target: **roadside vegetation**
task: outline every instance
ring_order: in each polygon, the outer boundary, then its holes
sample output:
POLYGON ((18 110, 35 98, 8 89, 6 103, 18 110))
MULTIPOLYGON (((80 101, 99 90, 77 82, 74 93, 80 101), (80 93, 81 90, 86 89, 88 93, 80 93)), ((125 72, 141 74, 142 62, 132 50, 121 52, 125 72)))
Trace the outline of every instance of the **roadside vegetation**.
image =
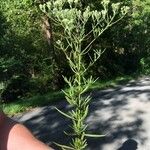
MULTIPOLYGON (((88 108, 90 104, 91 97, 83 97, 84 93, 97 89, 99 90, 114 87, 121 84, 124 84, 142 75, 150 75, 150 32, 149 28, 150 22, 150 4, 149 0, 136 0, 132 1, 126 0, 123 1, 119 0, 102 0, 101 3, 97 0, 50 0, 25 0, 21 1, 17 0, 0 0, 0 89, 0 105, 7 114, 11 116, 39 107, 53 104, 65 99, 74 108, 67 114, 56 108, 61 114, 71 119, 74 138, 72 139, 72 143, 68 146, 57 144, 64 149, 69 149, 82 150, 87 148, 86 136, 94 136, 86 134, 86 128, 85 119, 88 114, 88 108)), ((95 135, 98 137, 104 135, 95 135)))
MULTIPOLYGON (((61 90, 59 91, 54 91, 47 93, 46 93, 42 95, 37 93, 31 97, 27 98, 23 98, 11 103, 7 104, 2 104, 3 109, 9 116, 13 116, 21 113, 30 111, 35 108, 55 104, 58 102, 65 100, 65 96, 63 92, 61 90)), ((132 76, 123 76, 117 77, 113 79, 107 80, 99 80, 94 83, 89 89, 89 93, 90 92, 93 90, 103 90, 109 88, 114 88, 118 86, 119 85, 123 85, 129 82, 129 81, 134 80, 139 77, 139 75, 136 75, 132 76)), ((65 88, 66 90, 68 89, 66 88, 65 88)))

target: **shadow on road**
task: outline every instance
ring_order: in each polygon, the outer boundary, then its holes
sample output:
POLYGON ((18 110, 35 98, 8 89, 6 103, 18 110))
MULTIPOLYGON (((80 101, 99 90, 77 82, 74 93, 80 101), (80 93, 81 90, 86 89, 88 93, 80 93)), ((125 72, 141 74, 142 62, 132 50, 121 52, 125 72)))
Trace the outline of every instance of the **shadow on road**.
MULTIPOLYGON (((129 150, 136 150, 136 146, 137 142, 136 141, 142 145, 144 145, 148 138, 146 133, 149 127, 145 126, 144 122, 149 118, 150 110, 149 111, 150 103, 149 101, 150 97, 150 78, 145 78, 147 79, 142 79, 134 82, 130 82, 124 86, 119 86, 114 89, 103 90, 99 91, 92 91, 92 97, 93 99, 90 106, 90 110, 89 115, 86 121, 89 125, 88 127, 89 133, 106 134, 105 138, 95 139, 90 138, 88 141, 89 145, 88 150, 127 150, 127 147, 135 147, 129 150), (130 140, 134 138, 136 140, 130 140)), ((70 132, 71 132, 68 126, 70 125, 70 121, 62 116, 55 110, 54 106, 58 107, 62 111, 68 112, 71 108, 67 103, 62 101, 62 102, 49 106, 37 109, 32 112, 27 113, 19 117, 14 118, 18 120, 26 125, 39 139, 55 148, 57 148, 51 142, 57 142, 63 144, 68 144, 70 140, 63 132, 64 130, 70 132)))
POLYGON ((120 148, 116 150, 137 150, 138 144, 135 140, 131 139, 128 139, 128 140, 124 142, 120 148))

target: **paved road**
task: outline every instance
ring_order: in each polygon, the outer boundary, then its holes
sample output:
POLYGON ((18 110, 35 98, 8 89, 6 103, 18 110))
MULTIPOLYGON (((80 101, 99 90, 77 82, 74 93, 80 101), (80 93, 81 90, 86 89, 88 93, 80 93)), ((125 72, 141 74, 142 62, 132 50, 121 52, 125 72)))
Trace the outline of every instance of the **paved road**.
MULTIPOLYGON (((92 139, 88 139, 89 146, 88 150, 142 150, 150 150, 150 77, 145 77, 129 83, 123 86, 119 86, 113 89, 110 89, 92 92, 93 99, 91 103, 90 109, 90 113, 86 121, 89 125, 89 131, 99 133, 106 134, 106 138, 92 139)), ((56 106, 60 109, 66 112, 72 108, 63 101, 53 105, 35 109, 32 111, 19 116, 15 117, 15 121, 16 120, 23 123, 40 139, 46 143, 55 147, 52 143, 54 141, 61 143, 68 143, 69 139, 64 135, 63 130, 69 131, 68 126, 70 121, 64 118, 56 111, 54 107, 56 106)))

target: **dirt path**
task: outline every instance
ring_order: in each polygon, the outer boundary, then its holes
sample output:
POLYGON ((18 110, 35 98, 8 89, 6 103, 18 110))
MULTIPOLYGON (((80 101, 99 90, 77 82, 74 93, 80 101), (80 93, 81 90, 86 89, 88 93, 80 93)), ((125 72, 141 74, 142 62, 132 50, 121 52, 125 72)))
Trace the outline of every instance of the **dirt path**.
MULTIPOLYGON (((150 77, 146 77, 140 79, 136 81, 133 81, 123 86, 118 86, 117 88, 104 90, 100 91, 94 91, 92 94, 93 99, 91 103, 90 109, 90 113, 86 121, 89 125, 89 132, 92 132, 106 134, 106 138, 94 139, 88 139, 89 146, 88 150, 137 150, 150 150, 150 77)), ((46 143, 51 145, 53 141, 64 144, 69 142, 69 139, 64 135, 63 130, 69 130, 68 127, 69 121, 61 116, 54 108, 56 106, 62 110, 68 111, 71 108, 66 103, 62 101, 56 105, 38 108, 31 112, 26 113, 21 116, 15 117, 15 119, 23 123, 40 139, 46 143)))

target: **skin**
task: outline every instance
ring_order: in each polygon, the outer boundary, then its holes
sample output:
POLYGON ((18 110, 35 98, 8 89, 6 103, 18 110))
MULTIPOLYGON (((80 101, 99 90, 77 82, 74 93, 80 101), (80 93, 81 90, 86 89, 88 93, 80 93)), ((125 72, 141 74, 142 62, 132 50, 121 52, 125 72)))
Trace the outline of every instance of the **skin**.
POLYGON ((26 127, 16 122, 9 118, 2 112, 0 112, 0 150, 53 150, 53 149, 47 146, 43 143, 36 139, 26 127))

